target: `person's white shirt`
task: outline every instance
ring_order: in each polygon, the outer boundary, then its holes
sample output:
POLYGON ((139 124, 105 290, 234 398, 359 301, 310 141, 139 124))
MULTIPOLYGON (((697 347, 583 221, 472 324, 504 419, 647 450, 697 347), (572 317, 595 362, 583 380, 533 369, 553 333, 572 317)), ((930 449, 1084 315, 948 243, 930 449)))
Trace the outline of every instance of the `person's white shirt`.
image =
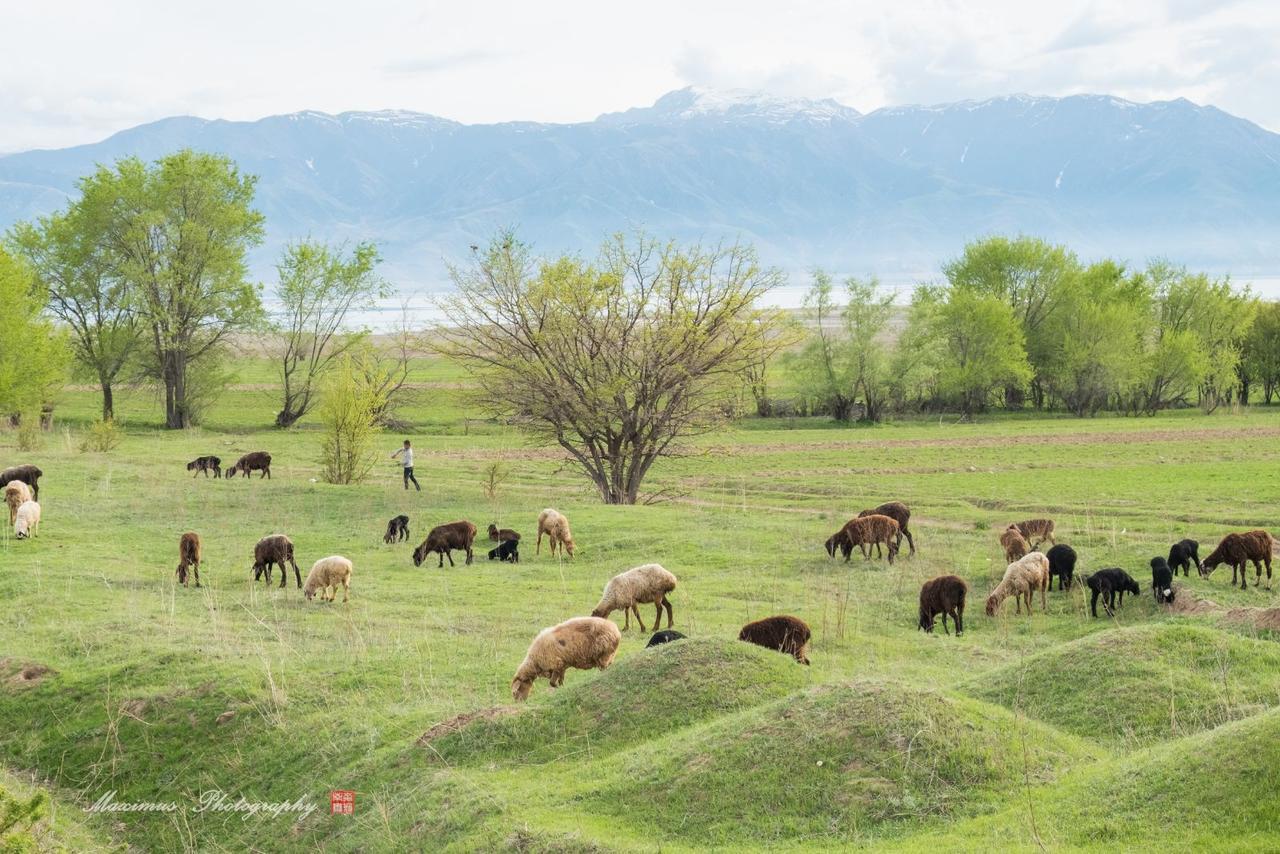
POLYGON ((411 447, 407 448, 402 448, 392 455, 394 457, 401 457, 402 466, 406 468, 413 467, 413 451, 411 447))

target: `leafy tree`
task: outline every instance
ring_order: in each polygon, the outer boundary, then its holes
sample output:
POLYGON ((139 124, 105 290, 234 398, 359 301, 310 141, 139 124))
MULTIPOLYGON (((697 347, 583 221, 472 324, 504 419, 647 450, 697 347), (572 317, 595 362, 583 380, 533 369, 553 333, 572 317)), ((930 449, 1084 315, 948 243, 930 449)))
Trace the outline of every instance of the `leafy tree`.
POLYGON ((342 334, 348 313, 353 309, 368 308, 377 298, 389 295, 390 285, 376 274, 376 268, 380 260, 376 247, 370 243, 358 243, 348 255, 344 247, 332 247, 316 241, 306 240, 288 245, 277 267, 279 278, 278 296, 282 304, 281 319, 276 328, 283 401, 274 423, 280 427, 290 427, 313 407, 317 382, 338 358, 363 338, 362 334, 342 334))
POLYGON ((47 299, 39 282, 27 266, 4 250, 0 248, 0 328, 3 332, 3 342, 0 346, 0 414, 38 431, 41 409, 49 407, 65 380, 71 353, 65 335, 41 314, 47 299))
POLYGON ((1249 380, 1262 384, 1265 404, 1271 404, 1280 386, 1280 302, 1268 302, 1259 306, 1258 312, 1243 345, 1242 364, 1249 380))
MULTIPOLYGON (((984 294, 965 288, 952 288, 946 294, 945 300, 925 314, 932 326, 932 333, 941 343, 944 356, 938 375, 938 388, 941 395, 957 401, 966 418, 986 409, 997 388, 1013 388, 1025 384, 1032 374, 1026 355, 1022 326, 1009 305, 998 297, 984 294)), ((922 299, 937 299, 935 293, 922 299)))
POLYGON ((319 415, 322 426, 321 461, 323 477, 328 483, 349 484, 364 482, 371 470, 377 457, 375 442, 380 430, 376 414, 382 403, 379 390, 368 382, 366 371, 351 354, 342 354, 323 380, 319 415))
POLYGON ((592 481, 606 504, 634 504, 646 475, 657 460, 674 452, 676 442, 716 427, 727 419, 741 390, 745 370, 777 337, 760 334, 763 313, 755 304, 782 276, 759 266, 753 249, 739 245, 706 249, 619 236, 605 243, 595 264, 570 256, 538 261, 510 232, 498 235, 469 267, 452 270, 456 292, 440 302, 447 318, 441 350, 459 362, 475 380, 477 404, 490 413, 513 420, 534 435, 557 443, 592 481))

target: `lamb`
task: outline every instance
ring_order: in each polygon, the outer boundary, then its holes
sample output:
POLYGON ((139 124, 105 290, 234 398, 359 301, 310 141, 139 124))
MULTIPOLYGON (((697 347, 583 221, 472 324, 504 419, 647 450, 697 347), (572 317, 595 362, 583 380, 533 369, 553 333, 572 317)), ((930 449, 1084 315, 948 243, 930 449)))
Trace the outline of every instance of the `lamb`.
POLYGON ((563 553, 567 551, 569 557, 573 556, 575 546, 567 518, 554 509, 548 508, 540 513, 538 521, 538 536, 535 554, 540 554, 540 547, 543 534, 548 534, 551 555, 555 555, 558 544, 563 553))
POLYGON ((537 678, 548 676, 552 688, 562 685, 566 668, 588 669, 606 669, 612 663, 621 639, 621 632, 610 620, 594 617, 577 617, 543 630, 534 638, 523 661, 516 672, 511 685, 513 700, 526 701, 537 678))
POLYGON ((488 536, 490 540, 495 542, 516 541, 520 541, 520 534, 512 529, 498 529, 496 524, 491 523, 488 528, 488 536))
POLYGON ((5 501, 9 509, 9 525, 14 524, 18 507, 23 503, 30 500, 34 500, 30 488, 25 482, 18 480, 13 480, 8 482, 4 488, 5 501))
POLYGON ((1084 578, 1085 582, 1092 592, 1090 606, 1092 617, 1097 618, 1096 606, 1100 595, 1103 599, 1104 608, 1108 616, 1113 616, 1117 603, 1116 598, 1119 594, 1119 605, 1123 605, 1123 596, 1126 592, 1136 595, 1140 595, 1140 588, 1137 582, 1124 570, 1117 568, 1104 568, 1084 578))
POLYGON ((252 471, 256 470, 261 472, 260 478, 271 478, 270 467, 272 458, 269 453, 262 451, 247 453, 239 459, 231 468, 226 470, 226 478, 231 479, 238 471, 246 478, 250 477, 252 471))
POLYGON ((1046 553, 1049 561, 1050 585, 1054 576, 1058 576, 1058 590, 1070 590, 1072 586, 1075 566, 1077 561, 1077 555, 1073 548, 1065 544, 1056 544, 1046 553))
POLYGON ((6 469, 0 473, 0 483, 7 484, 15 480, 23 482, 31 488, 32 494, 32 500, 38 501, 39 496, 38 481, 43 474, 42 470, 32 464, 24 464, 6 469))
POLYGON ((1033 593, 1039 589, 1042 600, 1042 610, 1047 610, 1046 592, 1049 578, 1049 564, 1047 556, 1040 552, 1032 551, 1017 561, 1009 564, 1001 581, 989 596, 986 602, 986 615, 995 616, 1003 600, 1013 594, 1016 602, 1016 613, 1020 614, 1022 601, 1025 597, 1028 608, 1028 617, 1032 614, 1033 593))
POLYGON ((519 563, 518 540, 506 540, 501 542, 498 546, 488 552, 488 556, 489 560, 496 560, 514 563, 519 563))
POLYGON ((266 582, 270 583, 273 564, 279 565, 281 572, 281 589, 287 585, 287 577, 286 562, 293 567, 298 588, 303 586, 299 567, 294 559, 294 545, 286 535, 277 534, 264 537, 255 545, 254 554, 253 576, 255 582, 265 574, 266 582))
POLYGON ((908 540, 910 555, 916 552, 912 536, 908 529, 908 525, 911 513, 910 509, 904 503, 897 501, 890 501, 868 510, 864 510, 859 513, 859 517, 864 517, 872 515, 882 515, 891 518, 898 523, 899 529, 897 544, 899 548, 903 537, 908 540))
POLYGON ((838 545, 847 563, 850 558, 853 546, 860 546, 865 558, 870 559, 869 545, 875 545, 879 555, 883 555, 879 545, 884 544, 888 551, 888 561, 891 565, 898 550, 897 546, 899 529, 898 524, 894 519, 881 515, 869 515, 855 518, 846 523, 842 529, 827 540, 825 546, 829 555, 833 557, 838 545))
POLYGON ((350 582, 353 566, 350 560, 342 556, 335 555, 319 559, 312 567, 307 577, 304 588, 305 599, 309 601, 314 598, 316 592, 320 590, 321 600, 334 601, 338 587, 342 587, 344 591, 344 602, 349 601, 350 582), (332 593, 328 592, 332 587, 332 593))
POLYGON ((197 533, 191 532, 181 534, 179 546, 179 561, 176 572, 178 582, 184 586, 188 586, 188 571, 193 569, 196 588, 201 587, 199 576, 199 568, 202 557, 201 541, 197 533))
POLYGON ((223 477, 220 462, 220 457, 210 455, 208 456, 202 456, 188 463, 186 467, 188 471, 193 471, 196 473, 193 477, 197 476, 202 472, 207 475, 212 471, 215 479, 223 477))
POLYGON ((673 609, 668 596, 677 586, 677 577, 658 564, 654 563, 639 566, 614 576, 606 585, 600 601, 592 612, 593 617, 606 618, 613 610, 623 610, 625 617, 624 630, 629 629, 630 614, 634 612, 641 631, 647 631, 637 606, 643 603, 654 603, 656 612, 654 630, 661 629, 662 609, 666 608, 668 629, 673 625, 673 609))
POLYGON ((390 544, 409 539, 410 535, 409 530, 409 516, 401 514, 389 520, 384 538, 384 543, 390 544))
POLYGON ((442 568, 444 560, 447 556, 451 566, 455 565, 450 552, 455 549, 464 550, 466 554, 466 566, 473 563, 473 543, 477 530, 476 526, 468 521, 456 521, 432 528, 427 537, 415 550, 413 554, 414 565, 419 567, 429 553, 438 552, 440 556, 438 568, 442 568))
POLYGON ((1169 565, 1165 559, 1157 556, 1151 560, 1150 564, 1152 569, 1153 588, 1156 604, 1172 604, 1175 595, 1172 589, 1173 573, 1169 565))
POLYGON ((738 639, 744 641, 793 656, 801 664, 810 665, 806 649, 811 636, 808 624, 796 617, 785 614, 766 618, 746 624, 740 631, 738 639))
POLYGON ((19 539, 29 538, 38 534, 41 517, 41 507, 35 500, 29 500, 24 502, 19 506, 15 515, 14 527, 15 537, 19 539))
POLYGON ((1263 564, 1265 564, 1268 582, 1267 589, 1271 588, 1271 560, 1273 537, 1265 530, 1254 530, 1243 533, 1228 533, 1201 564, 1200 573, 1203 577, 1207 577, 1221 564, 1226 563, 1232 566, 1233 572, 1232 584, 1235 584, 1238 570, 1241 589, 1247 589, 1246 567, 1248 561, 1252 561, 1256 571, 1255 587, 1260 584, 1263 564))
POLYGON ((1029 544, 1015 524, 1010 526, 998 537, 1005 552, 1006 563, 1011 563, 1020 559, 1031 551, 1029 544))
POLYGON ((650 648, 675 641, 680 639, 684 639, 687 637, 680 632, 673 630, 662 630, 654 633, 645 647, 650 648))
POLYGON ((941 614, 945 633, 950 634, 947 625, 947 616, 951 616, 957 628, 957 637, 963 634, 963 615, 968 585, 956 575, 944 575, 931 579, 922 586, 919 599, 919 628, 932 634, 936 616, 941 614))
POLYGON ((1015 526, 1028 542, 1034 541, 1033 548, 1037 548, 1046 539, 1051 543, 1055 543, 1054 536, 1055 523, 1050 519, 1034 519, 1015 523, 1015 526))
POLYGON ((1194 565, 1199 572, 1201 568, 1201 563, 1198 557, 1198 542, 1190 539, 1183 539, 1170 547, 1169 554, 1167 561, 1176 575, 1177 570, 1181 569, 1184 576, 1188 576, 1190 567, 1194 565))

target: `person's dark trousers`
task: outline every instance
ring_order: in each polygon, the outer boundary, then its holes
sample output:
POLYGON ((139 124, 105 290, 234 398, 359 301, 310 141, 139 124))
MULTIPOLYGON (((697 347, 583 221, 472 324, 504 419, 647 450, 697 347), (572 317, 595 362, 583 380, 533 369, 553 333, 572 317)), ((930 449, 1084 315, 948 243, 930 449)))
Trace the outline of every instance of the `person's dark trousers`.
POLYGON ((406 491, 411 480, 418 491, 422 490, 414 475, 414 471, 413 467, 403 467, 403 482, 406 491))

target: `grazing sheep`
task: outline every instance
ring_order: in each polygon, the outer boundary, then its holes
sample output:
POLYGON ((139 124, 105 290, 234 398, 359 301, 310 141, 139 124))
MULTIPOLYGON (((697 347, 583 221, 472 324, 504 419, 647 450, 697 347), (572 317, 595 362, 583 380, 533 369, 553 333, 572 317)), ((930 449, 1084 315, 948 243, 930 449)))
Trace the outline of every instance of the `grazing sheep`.
POLYGON ((554 509, 548 508, 540 513, 538 521, 538 533, 535 554, 540 554, 540 548, 542 537, 544 533, 548 534, 551 555, 555 555, 558 544, 563 553, 567 551, 569 557, 573 556, 575 546, 567 518, 554 509))
POLYGON ((1072 586, 1075 566, 1077 561, 1077 555, 1073 548, 1065 544, 1056 544, 1046 553, 1049 561, 1050 585, 1054 576, 1058 576, 1058 590, 1070 590, 1072 586))
POLYGON ((566 668, 588 669, 606 669, 612 662, 621 639, 621 632, 611 621, 595 617, 577 617, 541 631, 533 640, 523 661, 516 672, 511 685, 513 700, 524 701, 529 696, 535 680, 546 675, 552 688, 562 685, 566 668))
POLYGON ((899 529, 897 544, 899 548, 903 537, 908 541, 910 554, 916 554, 913 539, 908 527, 911 511, 904 503, 897 501, 890 501, 868 510, 864 510, 859 513, 859 517, 878 515, 888 516, 898 523, 899 529))
POLYGON ((226 470, 225 477, 229 479, 235 476, 238 471, 246 478, 250 477, 252 471, 261 471, 260 478, 271 478, 270 468, 272 457, 269 453, 262 451, 247 453, 239 459, 231 468, 226 470))
POLYGON ((1034 542, 1032 548, 1037 548, 1046 539, 1051 543, 1055 543, 1054 536, 1055 523, 1050 519, 1034 519, 1015 523, 1015 526, 1028 542, 1034 542))
POLYGON ((988 616, 995 616, 1005 598, 1011 595, 1015 596, 1016 612, 1020 614, 1022 601, 1025 597, 1028 608, 1028 617, 1032 614, 1033 593, 1037 590, 1041 592, 1042 610, 1047 610, 1046 592, 1049 578, 1049 564, 1047 556, 1042 553, 1033 551, 1016 561, 1009 564, 1001 581, 988 597, 985 610, 988 616))
POLYGON ((41 519, 41 507, 35 500, 29 500, 24 502, 19 506, 15 515, 14 526, 14 531, 16 539, 23 539, 38 535, 38 531, 41 519))
POLYGON ((659 630, 664 606, 667 614, 668 629, 673 623, 673 609, 668 597, 677 585, 677 577, 658 564, 654 563, 639 566, 614 576, 605 586, 601 600, 592 612, 593 617, 606 618, 613 610, 623 610, 625 617, 624 630, 629 629, 630 614, 634 612, 641 631, 646 631, 637 604, 654 603, 656 611, 654 629, 659 630))
POLYGON ((1233 572, 1232 584, 1235 584, 1238 570, 1241 590, 1247 588, 1246 568, 1249 561, 1253 562, 1256 572, 1255 586, 1261 583, 1262 567, 1265 563, 1268 583, 1266 588, 1271 589, 1271 562, 1273 537, 1265 530, 1254 530, 1243 533, 1229 533, 1222 539, 1217 547, 1205 559, 1201 565, 1200 572, 1202 576, 1207 577, 1221 564, 1226 563, 1232 566, 1233 572))
POLYGON ((1117 568, 1104 568, 1084 578, 1085 582, 1092 592, 1090 606, 1092 617, 1097 618, 1096 606, 1101 595, 1107 615, 1112 616, 1116 607, 1123 604, 1123 596, 1126 592, 1136 595, 1140 595, 1140 588, 1137 582, 1124 570, 1117 568), (1119 594, 1118 606, 1116 599, 1119 594))
POLYGON ((322 600, 334 601, 338 587, 342 587, 344 591, 344 602, 349 601, 350 582, 353 566, 350 560, 342 556, 335 555, 320 559, 312 567, 307 577, 304 588, 304 596, 308 601, 314 598, 316 591, 320 591, 322 600), (328 591, 332 587, 332 594, 328 591))
POLYGON ((488 556, 489 560, 496 560, 514 563, 519 563, 518 540, 504 540, 496 547, 488 552, 488 556))
POLYGON ((293 567, 298 588, 303 587, 300 570, 294 558, 294 545, 286 535, 278 534, 264 537, 255 545, 253 570, 255 582, 264 575, 268 585, 271 581, 272 565, 279 565, 281 572, 281 589, 287 585, 287 577, 286 562, 293 567))
POLYGON ((215 479, 222 477, 221 462, 219 457, 210 455, 199 457, 186 465, 187 470, 197 473, 192 477, 198 476, 201 472, 206 473, 206 478, 211 471, 215 479))
POLYGON ((498 529, 496 524, 491 523, 488 527, 488 536, 490 540, 495 542, 516 541, 520 541, 520 534, 512 529, 498 529))
POLYGON ((797 617, 786 615, 779 615, 748 623, 741 629, 738 639, 744 641, 793 656, 801 664, 810 665, 806 649, 811 636, 809 626, 797 617))
POLYGON ((28 485, 32 491, 32 500, 39 500, 38 480, 43 474, 42 470, 32 464, 25 464, 6 469, 0 473, 0 483, 7 484, 15 480, 20 481, 28 485))
POLYGON ((898 523, 892 518, 882 515, 870 515, 855 518, 846 523, 844 527, 826 541, 825 546, 829 555, 833 557, 837 546, 848 563, 854 546, 859 546, 866 559, 870 559, 870 546, 875 544, 878 556, 885 554, 880 550, 881 543, 888 549, 888 561, 891 565, 898 550, 899 532, 898 523))
POLYGON ((199 568, 202 558, 202 549, 200 537, 195 532, 186 532, 180 536, 179 551, 179 561, 176 572, 178 582, 184 586, 188 586, 188 570, 194 571, 195 585, 198 589, 201 585, 199 578, 199 568))
POLYGON ((388 523, 386 532, 384 535, 384 543, 389 544, 401 541, 408 540, 410 536, 409 529, 409 517, 403 514, 392 518, 388 523))
POLYGON ((14 480, 8 482, 4 488, 5 502, 9 509, 9 525, 14 524, 18 507, 26 501, 34 500, 33 496, 29 487, 24 481, 14 480))
POLYGON ((932 634, 936 617, 941 614, 945 633, 950 634, 947 625, 947 617, 951 616, 957 628, 957 637, 963 633, 963 615, 968 585, 956 575, 944 575, 931 579, 922 586, 919 598, 919 628, 932 634))
POLYGON ((662 630, 654 633, 645 647, 650 648, 682 639, 687 637, 680 632, 673 630, 662 630))
POLYGON ((1157 604, 1169 604, 1174 601, 1175 595, 1172 587, 1173 573, 1167 561, 1161 557, 1154 557, 1150 563, 1152 569, 1153 591, 1157 604))
POLYGON ((477 530, 476 526, 468 521, 457 521, 435 527, 429 532, 428 536, 415 550, 413 554, 414 566, 420 566, 427 555, 433 552, 439 553, 440 557, 438 568, 442 568, 444 560, 447 556, 451 566, 455 565, 450 552, 455 549, 464 550, 466 554, 466 566, 473 563, 473 543, 477 530))
POLYGON ((1183 539, 1170 547, 1169 555, 1167 561, 1175 574, 1177 570, 1181 569, 1184 576, 1189 576, 1189 569, 1193 564, 1199 572, 1201 568, 1201 562, 1198 557, 1198 542, 1190 539, 1183 539))
POLYGON ((1011 563, 1020 559, 1031 551, 1029 544, 1016 525, 1010 525, 999 537, 1000 542, 1005 551, 1006 563, 1011 563))

